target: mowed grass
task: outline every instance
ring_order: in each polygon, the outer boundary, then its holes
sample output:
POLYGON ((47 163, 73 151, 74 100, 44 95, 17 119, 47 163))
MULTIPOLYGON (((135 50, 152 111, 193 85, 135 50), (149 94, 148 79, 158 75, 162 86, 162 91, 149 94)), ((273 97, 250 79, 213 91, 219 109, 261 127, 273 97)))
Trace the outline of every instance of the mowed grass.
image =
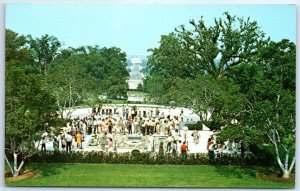
POLYGON ((144 165, 122 164, 31 164, 26 167, 31 168, 38 172, 38 176, 29 179, 12 182, 6 182, 6 186, 70 186, 74 187, 78 186, 83 187, 181 187, 232 188, 294 188, 294 184, 281 183, 262 180, 255 177, 258 167, 245 168, 237 167, 186 165, 144 165))

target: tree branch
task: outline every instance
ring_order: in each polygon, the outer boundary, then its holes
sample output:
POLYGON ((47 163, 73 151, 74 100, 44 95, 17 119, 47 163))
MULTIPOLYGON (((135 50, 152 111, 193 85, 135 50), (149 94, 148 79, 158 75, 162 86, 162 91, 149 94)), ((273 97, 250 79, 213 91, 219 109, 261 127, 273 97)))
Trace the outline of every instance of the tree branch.
POLYGON ((292 171, 296 161, 296 156, 294 155, 293 159, 289 168, 288 172, 291 173, 291 171, 292 171))
POLYGON ((13 169, 6 156, 5 154, 5 159, 10 169, 12 174, 13 174, 13 169))

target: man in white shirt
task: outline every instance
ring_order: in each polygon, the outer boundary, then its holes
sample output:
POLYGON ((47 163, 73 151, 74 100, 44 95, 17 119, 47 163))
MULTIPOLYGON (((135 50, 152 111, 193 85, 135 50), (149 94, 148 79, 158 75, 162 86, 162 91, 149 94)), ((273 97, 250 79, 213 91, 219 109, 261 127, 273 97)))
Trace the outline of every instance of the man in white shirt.
POLYGON ((170 152, 172 148, 171 147, 172 142, 174 141, 172 136, 170 134, 169 137, 167 139, 168 143, 167 144, 167 148, 166 152, 170 152))

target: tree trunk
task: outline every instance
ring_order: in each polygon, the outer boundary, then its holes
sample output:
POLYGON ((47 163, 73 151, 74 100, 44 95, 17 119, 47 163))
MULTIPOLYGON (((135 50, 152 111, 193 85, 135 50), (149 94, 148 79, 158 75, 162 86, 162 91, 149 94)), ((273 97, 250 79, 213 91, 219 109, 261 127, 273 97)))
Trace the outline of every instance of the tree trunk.
POLYGON ((24 160, 23 159, 19 167, 17 165, 17 158, 18 154, 14 153, 13 156, 14 154, 14 164, 13 173, 12 173, 14 177, 17 176, 19 176, 21 168, 22 168, 24 164, 24 160))
POLYGON ((290 172, 289 171, 285 171, 282 176, 282 178, 287 179, 291 178, 290 177, 290 172))
POLYGON ((12 176, 14 171, 11 165, 6 156, 5 154, 5 159, 11 171, 12 176))
POLYGON ((17 166, 17 154, 15 153, 13 154, 14 158, 14 165, 13 172, 13 176, 18 176, 19 175, 19 171, 16 169, 18 169, 17 166))

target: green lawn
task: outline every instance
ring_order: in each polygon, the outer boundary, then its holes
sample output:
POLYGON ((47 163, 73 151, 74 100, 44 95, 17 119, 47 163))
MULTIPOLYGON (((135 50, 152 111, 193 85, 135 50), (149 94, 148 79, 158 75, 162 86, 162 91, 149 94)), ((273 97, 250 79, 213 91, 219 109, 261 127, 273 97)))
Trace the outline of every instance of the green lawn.
POLYGON ((255 174, 258 169, 257 167, 249 168, 230 167, 218 166, 206 166, 184 165, 144 165, 122 164, 31 164, 26 167, 31 168, 39 172, 39 176, 30 179, 13 182, 6 182, 6 186, 69 186, 102 187, 193 187, 246 188, 293 188, 294 184, 270 182, 255 178, 255 174))

